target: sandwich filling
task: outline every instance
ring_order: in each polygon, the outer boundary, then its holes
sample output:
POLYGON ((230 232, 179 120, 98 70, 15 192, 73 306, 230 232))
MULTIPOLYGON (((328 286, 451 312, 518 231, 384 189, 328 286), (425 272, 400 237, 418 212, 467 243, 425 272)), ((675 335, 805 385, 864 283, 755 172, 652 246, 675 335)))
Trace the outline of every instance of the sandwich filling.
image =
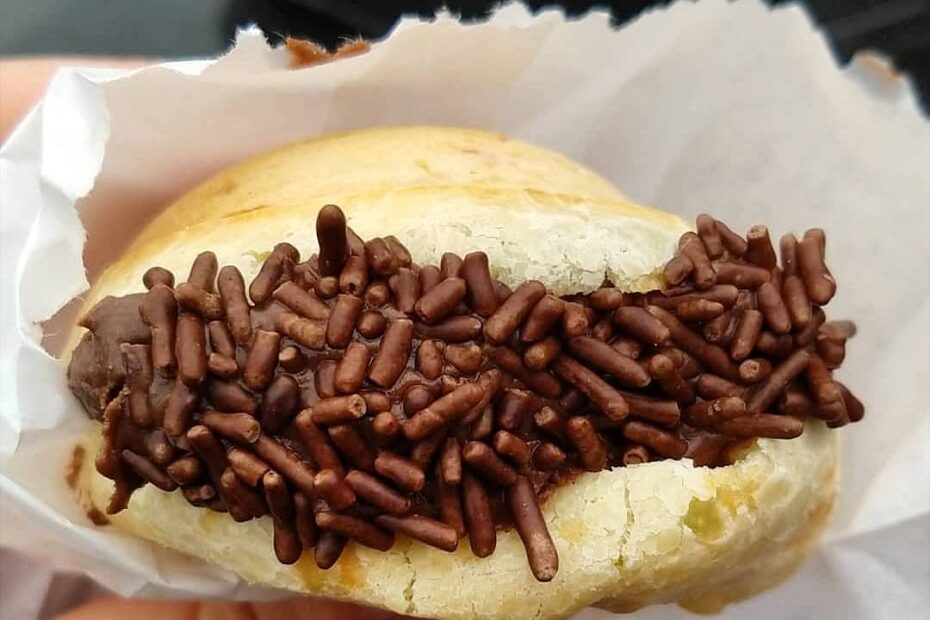
POLYGON ((556 297, 538 280, 511 288, 495 279, 485 253, 445 254, 439 265, 418 265, 400 241, 390 236, 363 241, 351 230, 340 208, 328 204, 317 215, 318 254, 302 261, 297 248, 283 242, 273 248, 249 286, 235 266, 220 267, 212 251, 199 254, 182 284, 166 268, 151 267, 142 278, 146 292, 102 300, 78 323, 87 329, 67 368, 69 385, 91 416, 102 421, 103 442, 95 462, 98 472, 116 483, 107 513, 125 510, 135 489, 149 483, 166 492, 180 491, 189 503, 244 521, 270 514, 274 524, 274 552, 282 563, 293 563, 308 549, 321 569, 334 565, 348 540, 387 552, 397 533, 450 552, 466 537, 476 557, 493 554, 499 527, 514 527, 523 541, 531 571, 540 582, 554 578, 559 561, 540 509, 549 491, 583 473, 665 459, 692 459, 696 466, 728 466, 757 438, 791 439, 803 433, 803 418, 819 418, 832 428, 862 419, 864 406, 831 374, 844 360, 846 340, 856 333, 851 321, 827 321, 823 309, 837 288, 824 262, 825 236, 818 228, 780 238, 780 267, 767 228, 754 225, 744 238, 706 214, 679 241, 679 253, 664 266, 665 290, 628 294, 607 283, 592 293, 556 297))

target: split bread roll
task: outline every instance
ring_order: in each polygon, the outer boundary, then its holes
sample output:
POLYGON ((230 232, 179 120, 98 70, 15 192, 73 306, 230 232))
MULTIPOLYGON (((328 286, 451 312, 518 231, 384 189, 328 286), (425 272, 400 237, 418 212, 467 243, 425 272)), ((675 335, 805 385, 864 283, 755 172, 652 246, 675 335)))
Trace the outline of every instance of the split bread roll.
MULTIPOLYGON (((733 465, 715 468, 694 467, 690 460, 667 460, 581 475, 560 487, 544 502, 542 511, 561 561, 557 576, 548 584, 534 580, 520 539, 513 530, 499 532, 496 552, 484 559, 473 556, 464 540, 452 554, 401 537, 388 553, 349 543, 336 565, 325 571, 316 567, 308 552, 294 565, 279 564, 273 550, 270 517, 237 524, 227 515, 189 506, 179 492, 166 493, 148 485, 134 492, 128 509, 108 517, 114 526, 172 549, 218 564, 250 582, 433 618, 562 618, 590 604, 621 612, 660 602, 677 602, 695 611, 710 612, 777 584, 801 563, 828 519, 836 495, 839 453, 838 436, 818 421, 808 421, 802 436, 792 441, 757 439, 733 465)), ((250 282, 274 243, 288 240, 306 257, 317 250, 314 219, 322 204, 338 203, 361 238, 395 234, 419 263, 438 263, 442 252, 486 251, 494 276, 510 285, 539 278, 555 293, 594 291, 606 277, 623 290, 646 291, 661 286, 661 268, 674 254, 679 236, 689 228, 676 217, 632 204, 598 175, 553 153, 493 134, 445 128, 394 128, 362 131, 296 144, 253 159, 221 173, 168 207, 98 280, 86 296, 85 312, 101 299, 140 291, 143 272, 157 264, 182 277, 199 251, 213 250, 222 264, 235 264, 250 282)), ((78 489, 89 509, 105 510, 114 483, 95 472, 93 457, 101 440, 97 429, 88 440, 78 489)), ((78 328, 72 336, 72 349, 84 331, 78 328)))

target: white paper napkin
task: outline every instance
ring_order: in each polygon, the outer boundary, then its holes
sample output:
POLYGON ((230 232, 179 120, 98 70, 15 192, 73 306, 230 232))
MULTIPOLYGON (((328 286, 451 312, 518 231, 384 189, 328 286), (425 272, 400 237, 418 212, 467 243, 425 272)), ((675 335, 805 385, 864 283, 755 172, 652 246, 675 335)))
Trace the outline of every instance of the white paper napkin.
MULTIPOLYGON (((0 151, 0 275, 0 378, 0 544, 48 559, 58 567, 85 572, 115 591, 129 595, 255 598, 274 594, 240 584, 232 575, 107 529, 90 527, 59 474, 87 419, 66 388, 62 369, 42 347, 39 324, 87 287, 103 266, 115 259, 153 213, 206 175, 269 147, 331 131, 386 124, 446 124, 495 130, 557 149, 605 174, 635 200, 690 217, 707 210, 742 229, 761 221, 777 234, 819 225, 828 231, 828 261, 841 286, 830 315, 854 318, 861 327, 840 375, 868 405, 865 422, 841 431, 846 441, 841 502, 824 544, 799 573, 778 589, 724 611, 723 618, 917 618, 930 610, 930 398, 930 223, 930 130, 905 79, 879 79, 860 69, 840 69, 806 13, 794 6, 770 11, 758 0, 709 0, 649 13, 617 32, 604 13, 571 22, 551 11, 535 17, 511 5, 485 24, 462 26, 449 16, 427 24, 408 19, 366 55, 298 71, 287 70, 284 51, 268 49, 258 31, 241 32, 236 48, 219 60, 171 63, 134 72, 62 69, 39 105, 0 151)), ((683 618, 690 615, 670 605, 641 611, 642 618, 683 618)), ((54 346, 61 323, 47 326, 46 341, 54 346)), ((587 610, 585 618, 607 617, 606 612, 587 610)), ((33 580, 37 598, 47 580, 33 580)))

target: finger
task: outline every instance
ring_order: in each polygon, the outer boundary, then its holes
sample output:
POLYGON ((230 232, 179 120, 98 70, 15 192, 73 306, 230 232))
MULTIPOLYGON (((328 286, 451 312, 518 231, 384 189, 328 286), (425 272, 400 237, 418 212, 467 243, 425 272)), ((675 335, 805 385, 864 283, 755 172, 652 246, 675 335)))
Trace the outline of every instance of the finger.
POLYGON ((310 597, 272 603, 258 604, 254 605, 255 620, 399 620, 405 617, 389 612, 348 603, 310 597))
MULTIPOLYGON (((126 620, 129 616, 135 620, 160 620, 164 618, 177 618, 186 620, 198 618, 198 611, 199 603, 193 602, 184 602, 128 600, 117 597, 105 597, 81 606, 56 618, 56 620, 126 620)), ((231 615, 229 616, 214 616, 218 619, 240 620, 239 616, 231 615)), ((244 620, 252 617, 247 615, 240 617, 244 620)))
POLYGON ((404 617, 386 611, 364 607, 354 604, 311 597, 268 603, 195 602, 130 600, 117 597, 105 597, 91 602, 58 617, 54 620, 125 620, 130 617, 134 620, 161 620, 165 618, 176 618, 184 620, 398 620, 404 617))
POLYGON ((0 84, 4 85, 3 96, 0 100, 0 141, 5 140, 8 134, 40 98, 56 69, 67 66, 88 66, 106 68, 137 68, 153 62, 142 58, 75 57, 39 57, 0 61, 0 84))

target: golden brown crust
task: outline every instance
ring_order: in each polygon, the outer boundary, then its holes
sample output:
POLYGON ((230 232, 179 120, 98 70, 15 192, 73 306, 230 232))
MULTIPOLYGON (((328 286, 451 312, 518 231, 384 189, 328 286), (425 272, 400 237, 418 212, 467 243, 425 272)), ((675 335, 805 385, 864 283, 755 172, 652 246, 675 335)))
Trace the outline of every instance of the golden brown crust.
POLYGON ((592 171, 556 153, 498 134, 468 129, 417 126, 413 127, 380 127, 351 132, 331 134, 281 147, 226 169, 193 189, 163 211, 140 236, 137 243, 152 238, 167 236, 184 227, 254 210, 304 204, 314 205, 314 210, 334 197, 391 190, 464 185, 498 189, 517 188, 609 200, 622 198, 622 194, 608 182, 592 171))

